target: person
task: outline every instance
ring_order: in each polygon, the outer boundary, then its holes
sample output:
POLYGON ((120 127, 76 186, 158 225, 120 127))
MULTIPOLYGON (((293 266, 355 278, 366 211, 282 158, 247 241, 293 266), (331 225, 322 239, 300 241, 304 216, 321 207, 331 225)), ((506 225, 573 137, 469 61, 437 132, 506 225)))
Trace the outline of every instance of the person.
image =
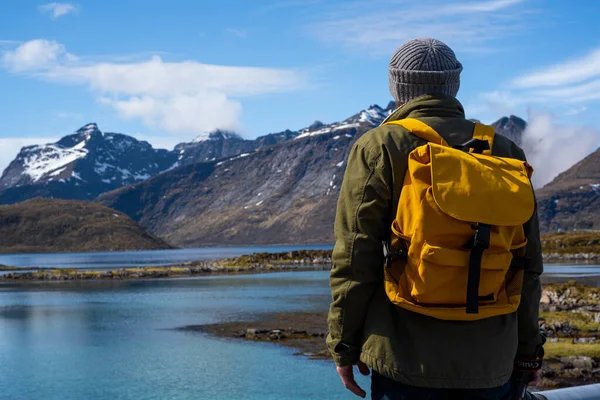
MULTIPOLYGON (((397 210, 410 152, 423 143, 404 127, 390 122, 413 118, 423 122, 432 128, 449 144, 464 143, 473 137, 475 123, 465 118, 463 106, 456 98, 463 68, 452 49, 441 41, 429 38, 421 38, 407 41, 393 55, 389 64, 389 89, 398 107, 387 117, 386 123, 366 133, 356 141, 349 155, 337 206, 335 225, 335 242, 330 282, 332 297, 328 319, 329 329, 327 346, 337 366, 337 371, 345 387, 357 396, 366 397, 366 391, 355 381, 354 366, 362 375, 368 375, 371 368, 371 399, 401 400, 406 399, 509 399, 514 386, 512 377, 515 360, 521 357, 535 359, 543 343, 538 324, 538 310, 541 293, 540 275, 543 270, 537 213, 532 211, 533 216, 523 225, 527 241, 525 252, 530 261, 523 275, 521 300, 515 312, 471 321, 444 320, 410 311, 391 302, 385 291, 383 243, 390 238, 391 223, 402 210, 397 210)), ((507 138, 496 134, 492 150, 493 155, 525 161, 524 151, 507 138)), ((538 382, 539 374, 534 370, 530 385, 538 382)))

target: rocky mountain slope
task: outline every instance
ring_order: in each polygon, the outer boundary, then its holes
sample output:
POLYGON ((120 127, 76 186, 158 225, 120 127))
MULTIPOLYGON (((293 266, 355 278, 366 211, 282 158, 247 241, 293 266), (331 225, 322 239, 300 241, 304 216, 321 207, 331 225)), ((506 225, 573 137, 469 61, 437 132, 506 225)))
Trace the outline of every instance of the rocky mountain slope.
POLYGON ((518 145, 522 144, 521 143, 523 134, 527 126, 526 121, 516 116, 512 115, 508 117, 503 117, 490 125, 495 128, 496 132, 508 138, 518 145))
MULTIPOLYGON (((334 213, 346 159, 352 145, 357 138, 368 130, 380 124, 392 109, 393 105, 385 109, 375 105, 341 122, 327 125, 317 122, 300 132, 292 139, 252 152, 239 154, 224 160, 193 164, 160 175, 141 183, 105 194, 98 199, 101 203, 124 212, 155 233, 173 243, 182 246, 237 244, 310 243, 332 242, 334 213)), ((494 125, 498 132, 519 142, 526 126, 526 122, 515 116, 500 119, 494 125)), ((557 225, 550 223, 546 205, 541 205, 542 230, 549 231, 557 225)), ((586 204, 576 204, 570 212, 580 215, 595 212, 586 204)), ((597 189, 594 178, 585 175, 587 187, 593 191, 597 189)), ((575 183, 570 171, 564 178, 575 183)), ((578 171, 588 171, 587 167, 573 167, 578 171)), ((546 197, 547 189, 540 194, 543 201, 546 197)), ((571 220, 563 229, 573 227, 571 220)))
POLYGON ((538 210, 540 218, 541 229, 545 231, 570 230, 600 230, 600 148, 566 171, 560 174, 551 182, 537 191, 538 205, 538 210))
POLYGON ((330 242, 333 238, 334 212, 347 156, 355 140, 366 131, 380 124, 393 107, 384 108, 374 105, 343 121, 327 125, 317 122, 302 130, 292 139, 248 153, 244 153, 224 160, 188 165, 159 175, 144 182, 104 194, 99 199, 100 203, 119 210, 129 215, 141 224, 173 244, 188 246, 228 244, 305 243, 330 242))
POLYGON ((287 130, 280 133, 270 134, 251 140, 244 139, 236 133, 218 130, 198 137, 194 141, 187 143, 182 143, 177 145, 174 150, 177 155, 177 161, 176 166, 183 166, 198 162, 207 162, 234 156, 240 154, 252 152, 263 147, 275 144, 295 138, 300 133, 287 130))
POLYGON ((252 140, 245 140, 235 133, 219 130, 201 135, 191 142, 178 144, 173 151, 155 149, 148 143, 123 134, 101 132, 95 123, 88 124, 70 135, 64 137, 56 143, 24 147, 0 177, 0 204, 10 204, 36 197, 92 200, 102 193, 138 182, 168 170, 202 161, 212 161, 245 153, 293 139, 303 134, 311 134, 314 127, 323 125, 318 122, 301 131, 286 131, 265 135, 252 140))
POLYGON ((167 243, 148 232, 124 214, 92 202, 65 200, 33 199, 17 204, 0 206, 0 253, 74 252, 161 249, 172 248, 167 243))
POLYGON ((35 197, 75 199, 92 199, 107 191, 144 180, 170 168, 176 161, 176 155, 166 150, 156 150, 148 143, 123 134, 105 133, 99 130, 96 124, 91 123, 53 144, 28 146, 23 148, 16 158, 6 169, 0 178, 0 204, 9 204, 35 197))

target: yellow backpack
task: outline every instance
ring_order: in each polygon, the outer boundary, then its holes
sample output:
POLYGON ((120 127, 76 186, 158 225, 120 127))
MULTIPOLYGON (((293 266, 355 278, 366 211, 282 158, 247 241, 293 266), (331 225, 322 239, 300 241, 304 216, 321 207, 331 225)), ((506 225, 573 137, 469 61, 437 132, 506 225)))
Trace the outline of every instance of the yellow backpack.
POLYGON ((463 145, 450 147, 434 129, 417 119, 405 119, 385 123, 400 125, 428 143, 410 152, 407 172, 403 183, 396 217, 392 224, 391 242, 384 246, 386 260, 385 275, 385 290, 391 301, 402 308, 440 319, 469 321, 515 312, 520 302, 524 269, 529 261, 524 256, 527 240, 523 225, 532 217, 535 207, 533 190, 530 180, 533 170, 526 162, 491 155, 495 128, 475 123, 473 139, 463 145))

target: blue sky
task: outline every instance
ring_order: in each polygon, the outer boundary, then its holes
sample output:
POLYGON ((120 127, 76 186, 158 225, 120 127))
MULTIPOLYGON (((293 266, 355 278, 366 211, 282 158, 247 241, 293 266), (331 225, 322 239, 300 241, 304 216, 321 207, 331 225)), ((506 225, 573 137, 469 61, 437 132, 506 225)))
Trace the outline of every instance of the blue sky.
POLYGON ((598 109, 600 101, 600 3, 594 0, 573 2, 533 0, 424 0, 420 1, 382 0, 295 0, 211 1, 159 0, 85 1, 62 3, 22 0, 0 2, 0 146, 0 168, 4 167, 22 145, 53 141, 94 120, 105 131, 128 133, 160 147, 168 147, 216 128, 235 129, 248 138, 282 130, 303 128, 317 119, 327 122, 339 121, 374 103, 385 105, 390 99, 387 84, 387 63, 393 51, 407 39, 427 35, 444 41, 454 49, 464 68, 459 96, 470 117, 489 122, 511 113, 531 120, 539 117, 540 135, 554 135, 557 144, 563 131, 573 138, 585 137, 577 153, 589 151, 600 144, 598 109))

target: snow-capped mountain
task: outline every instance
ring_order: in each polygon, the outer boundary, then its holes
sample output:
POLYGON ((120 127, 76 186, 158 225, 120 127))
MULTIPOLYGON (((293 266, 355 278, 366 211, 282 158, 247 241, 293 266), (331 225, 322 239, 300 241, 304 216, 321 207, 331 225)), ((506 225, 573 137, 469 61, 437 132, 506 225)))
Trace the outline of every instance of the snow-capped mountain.
POLYGON ((392 102, 386 109, 373 105, 343 121, 327 124, 317 122, 304 129, 297 131, 288 130, 261 136, 252 140, 244 139, 234 132, 218 130, 202 134, 191 142, 178 144, 173 151, 156 150, 148 143, 123 134, 101 132, 95 123, 89 124, 55 143, 24 147, 0 177, 0 203, 13 203, 35 197, 44 197, 92 200, 104 192, 143 181, 162 172, 200 162, 209 162, 227 159, 243 154, 250 154, 262 148, 292 140, 318 136, 331 136, 336 141, 341 134, 346 139, 379 125, 394 108, 392 102))
POLYGON ((332 124, 326 125, 319 121, 316 121, 308 127, 299 131, 298 137, 297 135, 295 139, 300 139, 312 136, 355 128, 372 128, 380 125, 387 116, 394 110, 395 104, 391 101, 385 109, 384 109, 377 105, 371 105, 367 110, 363 110, 347 119, 341 122, 337 122, 332 124))
POLYGON ((212 132, 199 135, 191 142, 178 144, 173 151, 177 154, 177 162, 176 166, 182 166, 197 162, 210 161, 246 152, 250 152, 256 150, 256 143, 251 140, 245 140, 236 133, 227 131, 217 130, 212 132))
POLYGON ((511 115, 512 116, 502 118, 490 125, 495 128, 496 132, 508 138, 518 145, 521 145, 522 137, 525 130, 527 126, 527 122, 517 116, 511 115))
POLYGON ((70 135, 64 137, 56 143, 24 147, 0 177, 0 202, 9 203, 37 196, 73 199, 91 199, 106 191, 141 181, 168 169, 176 162, 176 155, 166 150, 156 150, 148 143, 123 134, 101 132, 95 123, 90 123, 70 135))

